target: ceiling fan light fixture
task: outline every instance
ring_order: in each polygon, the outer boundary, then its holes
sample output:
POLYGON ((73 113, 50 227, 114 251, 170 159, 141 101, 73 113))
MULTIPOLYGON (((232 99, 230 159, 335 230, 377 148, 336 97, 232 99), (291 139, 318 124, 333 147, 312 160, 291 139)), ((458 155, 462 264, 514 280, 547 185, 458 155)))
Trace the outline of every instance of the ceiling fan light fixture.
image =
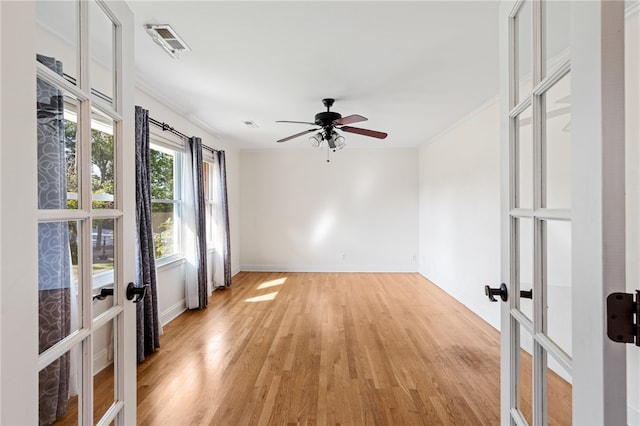
POLYGON ((309 138, 310 144, 311 142, 312 147, 316 148, 320 148, 322 145, 323 137, 322 133, 317 133, 309 138))
POLYGON ((338 137, 334 137, 335 150, 339 150, 343 149, 346 145, 345 138, 342 136, 336 136, 338 137))

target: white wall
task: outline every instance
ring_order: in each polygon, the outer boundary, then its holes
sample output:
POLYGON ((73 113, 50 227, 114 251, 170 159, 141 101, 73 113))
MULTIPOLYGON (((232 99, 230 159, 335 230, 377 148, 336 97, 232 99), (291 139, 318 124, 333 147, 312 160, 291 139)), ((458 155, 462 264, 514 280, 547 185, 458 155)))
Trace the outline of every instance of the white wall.
POLYGON ((499 104, 494 102, 462 121, 454 128, 424 145, 419 152, 420 171, 419 214, 420 273, 453 296, 497 329, 500 321, 500 306, 496 303, 490 303, 484 294, 484 285, 498 286, 500 281, 500 157, 499 104))
POLYGON ((326 163, 326 153, 308 147, 295 151, 284 149, 241 151, 241 230, 240 243, 242 248, 240 260, 242 270, 315 271, 416 271, 418 246, 417 232, 418 192, 418 166, 416 149, 351 149, 347 146, 344 150, 332 154, 330 163, 326 163))

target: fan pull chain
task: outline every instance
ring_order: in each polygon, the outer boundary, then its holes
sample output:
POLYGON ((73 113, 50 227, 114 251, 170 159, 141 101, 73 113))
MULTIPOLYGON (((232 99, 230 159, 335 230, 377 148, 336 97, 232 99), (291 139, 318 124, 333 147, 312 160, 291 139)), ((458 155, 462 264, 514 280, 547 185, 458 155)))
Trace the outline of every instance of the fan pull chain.
POLYGON ((328 163, 330 162, 329 157, 330 153, 330 149, 327 143, 327 158, 326 162, 328 163))

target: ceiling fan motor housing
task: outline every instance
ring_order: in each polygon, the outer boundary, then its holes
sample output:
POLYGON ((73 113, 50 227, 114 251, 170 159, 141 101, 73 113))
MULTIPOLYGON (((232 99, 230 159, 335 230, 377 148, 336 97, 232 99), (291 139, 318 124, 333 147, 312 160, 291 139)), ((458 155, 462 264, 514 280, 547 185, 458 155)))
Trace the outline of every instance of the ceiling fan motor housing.
POLYGON ((342 117, 340 113, 329 111, 321 112, 315 115, 315 123, 318 125, 323 127, 330 126, 332 122, 342 117))

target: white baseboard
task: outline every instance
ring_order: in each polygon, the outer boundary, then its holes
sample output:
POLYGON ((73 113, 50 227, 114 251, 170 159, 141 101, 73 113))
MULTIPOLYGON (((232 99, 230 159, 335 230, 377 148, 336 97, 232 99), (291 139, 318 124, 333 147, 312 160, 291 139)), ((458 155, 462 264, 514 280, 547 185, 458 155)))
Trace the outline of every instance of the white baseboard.
POLYGON ((165 326, 171 321, 187 310, 186 303, 186 299, 183 299, 178 302, 164 311, 160 313, 160 318, 159 318, 161 326, 165 326))
POLYGON ((273 272, 360 272, 383 273, 414 273, 418 270, 415 265, 302 265, 280 264, 266 265, 262 264, 245 264, 240 266, 240 271, 273 272))
POLYGON ((105 348, 100 351, 94 354, 93 367, 93 373, 94 375, 98 373, 113 363, 113 360, 109 353, 108 348, 105 348))

